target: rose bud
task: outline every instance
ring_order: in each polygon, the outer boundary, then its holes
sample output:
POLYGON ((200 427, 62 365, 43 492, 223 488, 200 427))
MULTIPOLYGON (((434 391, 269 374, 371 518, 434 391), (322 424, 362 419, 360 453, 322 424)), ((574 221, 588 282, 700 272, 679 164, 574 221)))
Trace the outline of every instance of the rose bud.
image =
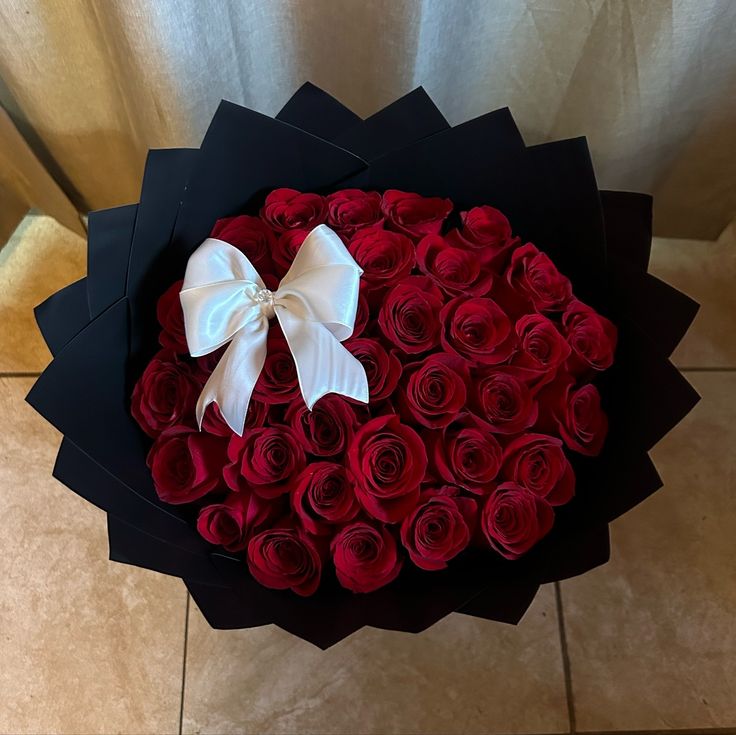
POLYGON ((290 427, 282 425, 272 425, 267 427, 254 429, 240 437, 234 434, 227 445, 227 457, 229 461, 223 471, 223 476, 228 487, 235 491, 246 491, 250 487, 257 494, 264 498, 271 499, 290 491, 297 474, 304 468, 306 462, 305 453, 298 439, 290 427))
POLYGON ((543 389, 539 396, 539 402, 542 410, 539 425, 542 430, 559 434, 568 448, 588 456, 597 456, 602 448, 608 431, 608 419, 601 406, 600 393, 591 383, 576 388, 573 378, 567 374, 543 389))
POLYGON ((394 190, 386 190, 383 195, 382 202, 382 210, 392 228, 407 235, 417 241, 426 235, 439 233, 443 223, 452 210, 452 201, 437 197, 424 197, 418 194, 394 190))
POLYGON ((583 372, 589 369, 600 371, 609 368, 612 364, 617 341, 617 329, 610 321, 588 306, 578 300, 573 300, 568 306, 562 317, 562 326, 568 342, 573 351, 574 359, 571 363, 572 370, 576 373, 583 372))
POLYGON ((564 443, 558 438, 541 434, 527 433, 511 441, 504 450, 503 473, 505 478, 543 498, 552 506, 563 505, 573 498, 575 487, 575 475, 562 447, 564 443))
POLYGON ((371 404, 387 398, 394 392, 402 373, 402 365, 394 349, 389 354, 378 341, 367 338, 349 339, 342 344, 361 362, 366 373, 369 389, 369 397, 371 404))
MULTIPOLYGON (((234 433, 225 421, 216 403, 212 403, 206 408, 202 423, 202 430, 210 434, 230 438, 234 433)), ((252 399, 249 403, 244 427, 245 431, 256 428, 262 427, 265 423, 268 412, 268 406, 258 400, 252 399)))
POLYGON ((384 219, 381 209, 381 195, 377 192, 368 192, 358 189, 345 189, 334 193, 327 196, 328 224, 339 233, 350 236, 361 228, 382 227, 384 219))
POLYGON ((427 351, 437 346, 439 342, 440 325, 439 316, 443 301, 441 293, 429 278, 422 276, 410 276, 390 290, 386 296, 379 312, 378 323, 385 337, 406 353, 415 354, 427 351))
POLYGON ((364 522, 355 522, 344 527, 331 541, 331 550, 338 580, 343 587, 357 593, 366 593, 374 591, 388 584, 396 578, 401 570, 402 562, 398 555, 395 540, 387 528, 374 526, 364 522))
POLYGON ((469 371, 464 361, 457 356, 441 353, 434 353, 418 362, 407 365, 404 369, 401 397, 402 414, 408 421, 414 421, 429 428, 442 428, 455 420, 466 404, 466 386, 470 381, 469 371))
POLYGON ((488 494, 492 489, 494 481, 500 469, 503 455, 500 445, 492 434, 492 427, 471 414, 464 414, 452 425, 436 436, 436 440, 432 444, 432 464, 438 476, 446 482, 455 484, 468 491, 478 495, 488 494))
POLYGON ((554 522, 554 511, 548 502, 526 489, 512 482, 502 484, 487 498, 481 517, 481 530, 492 548, 507 559, 517 559, 529 550, 550 531, 554 522))
POLYGON ((189 354, 185 331, 183 311, 179 295, 184 281, 179 280, 166 290, 159 299, 157 305, 157 319, 162 328, 159 338, 161 346, 179 354, 189 354))
POLYGON ((452 352, 474 363, 489 365, 494 365, 506 361, 515 349, 516 338, 507 315, 491 298, 471 298, 457 297, 445 305, 440 313, 440 320, 443 325, 441 339, 443 347, 446 351, 452 352))
POLYGON ((424 443, 413 429, 401 423, 397 415, 389 414, 368 421, 356 432, 348 452, 349 467, 356 481, 356 494, 361 505, 370 515, 384 522, 393 523, 401 520, 415 505, 419 496, 419 486, 425 475, 427 466, 427 457, 424 443))
POLYGON ((301 396, 297 397, 286 410, 285 421, 293 430, 294 434, 306 452, 322 457, 334 456, 346 450, 356 427, 356 416, 350 403, 344 397, 334 394, 328 394, 319 399, 310 412, 301 396))
POLYGON ((227 458, 226 453, 227 444, 223 439, 202 433, 195 429, 183 426, 175 426, 164 431, 155 441, 148 455, 147 464, 151 470, 154 486, 160 499, 171 504, 190 503, 221 487, 221 472, 227 458))
POLYGON ((250 539, 247 549, 247 560, 250 573, 260 584, 273 589, 289 589, 302 596, 309 596, 317 590, 320 580, 322 564, 320 555, 313 541, 301 530, 291 525, 262 531, 250 539))
POLYGON ((291 351, 284 337, 279 334, 278 330, 272 328, 268 333, 266 357, 263 367, 253 390, 253 398, 269 405, 288 403, 300 395, 297 371, 291 351))
POLYGON ((288 230, 299 229, 310 231, 317 226, 325 222, 327 215, 327 205, 325 200, 322 196, 312 193, 301 193, 297 190, 286 188, 280 188, 269 193, 261 210, 260 215, 266 223, 278 233, 288 230))
POLYGON ((329 525, 345 523, 355 517, 360 508, 355 495, 354 484, 343 465, 336 463, 323 461, 310 463, 302 472, 298 479, 290 498, 292 507, 305 529, 316 536, 329 533, 329 525))
POLYGON ((543 383, 553 379, 558 368, 570 356, 570 347, 553 322, 545 316, 538 314, 529 314, 522 317, 516 322, 515 329, 518 340, 518 350, 513 359, 512 363, 517 366, 527 368, 540 374, 540 381, 543 383))
POLYGON ((197 521, 197 529, 201 536, 210 543, 224 547, 228 551, 235 552, 243 550, 246 546, 250 535, 254 530, 269 520, 273 513, 274 505, 268 502, 251 492, 229 493, 222 503, 205 506, 200 512, 197 521))
POLYGON ((569 280, 559 272, 554 264, 546 254, 540 251, 530 242, 513 251, 510 264, 506 272, 506 280, 511 289, 528 300, 538 312, 563 311, 572 296, 572 288, 569 280))
POLYGON ((174 352, 162 349, 151 361, 136 384, 132 395, 131 413, 143 431, 154 438, 166 429, 180 423, 194 424, 194 410, 200 390, 200 386, 187 364, 179 360, 174 352))
POLYGON ((262 275, 271 272, 273 267, 271 255, 275 246, 275 238, 271 230, 260 218, 246 215, 218 219, 209 237, 229 243, 244 253, 256 269, 262 275))
POLYGON ((411 240, 403 234, 375 228, 361 229, 352 236, 348 249, 353 258, 364 271, 361 278, 369 291, 389 287, 403 280, 409 275, 415 264, 415 249, 411 240))
POLYGON ((467 296, 482 296, 488 293, 492 284, 492 272, 482 266, 477 254, 456 246, 449 240, 437 235, 428 235, 421 240, 417 248, 417 263, 420 270, 432 279, 446 293, 451 296, 463 294, 467 296))
POLYGON ((538 406, 528 385, 522 377, 522 372, 512 367, 498 367, 479 371, 476 376, 473 403, 476 413, 490 425, 493 432, 504 434, 515 434, 525 430, 536 422, 538 414, 538 406))
POLYGON ((447 562, 467 547, 470 539, 477 510, 476 500, 442 494, 435 495, 430 493, 423 494, 422 501, 401 523, 401 540, 413 563, 420 568, 431 571, 447 568, 447 562))
POLYGON ((293 229, 282 233, 277 240, 272 257, 275 272, 280 279, 285 275, 291 266, 298 251, 309 233, 309 230, 303 229, 293 229))

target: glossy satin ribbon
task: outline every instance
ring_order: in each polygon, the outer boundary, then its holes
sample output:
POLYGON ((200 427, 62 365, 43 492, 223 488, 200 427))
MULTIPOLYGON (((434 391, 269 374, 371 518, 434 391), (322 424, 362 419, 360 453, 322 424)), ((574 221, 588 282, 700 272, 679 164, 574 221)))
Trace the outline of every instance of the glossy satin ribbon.
POLYGON ((337 235, 327 225, 320 225, 311 231, 300 248, 289 270, 274 293, 269 290, 248 258, 238 249, 224 241, 209 238, 190 256, 180 297, 183 309, 187 343, 192 357, 205 355, 230 342, 229 346, 208 379, 197 402, 196 415, 200 427, 206 407, 213 402, 217 404, 224 419, 235 433, 242 436, 247 411, 253 389, 265 362, 270 318, 276 316, 294 359, 301 392, 310 411, 318 399, 328 393, 336 393, 368 403, 368 383, 363 365, 340 343, 352 335, 357 308, 361 270, 337 235))

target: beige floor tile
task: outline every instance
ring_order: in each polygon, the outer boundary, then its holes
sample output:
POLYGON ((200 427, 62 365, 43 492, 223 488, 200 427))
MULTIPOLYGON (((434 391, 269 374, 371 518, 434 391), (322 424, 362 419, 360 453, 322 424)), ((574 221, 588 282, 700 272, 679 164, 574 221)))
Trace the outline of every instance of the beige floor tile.
POLYGON ((736 290, 733 285, 736 280, 736 243, 732 236, 724 236, 719 242, 713 242, 654 238, 653 243, 650 271, 658 277, 692 297, 702 306, 688 333, 673 354, 673 362, 680 367, 736 367, 736 290))
POLYGON ((0 700, 0 733, 147 733, 173 733, 178 729, 186 593, 179 581, 107 561, 107 547, 104 515, 53 480, 50 475, 59 435, 22 400, 33 381, 21 378, 0 379, 0 528, 0 700))
POLYGON ((562 583, 562 590, 578 728, 585 729, 646 729, 736 727, 736 419, 736 372, 688 374, 703 399, 688 418, 656 447, 653 456, 666 487, 613 524, 612 562, 582 577, 562 583))
POLYGON ((453 614, 422 634, 414 635, 365 629, 324 652, 271 626, 248 631, 212 631, 195 606, 191 606, 184 713, 184 732, 197 734, 256 733, 464 733, 513 733, 567 731, 568 722, 553 588, 543 588, 518 628, 453 614))
POLYGON ((5 245, 0 247, 0 353, 0 372, 37 372, 43 370, 49 361, 50 356, 34 321, 33 308, 54 292, 83 276, 86 270, 86 247, 84 239, 63 227, 50 217, 39 215, 30 215, 25 218, 5 245))

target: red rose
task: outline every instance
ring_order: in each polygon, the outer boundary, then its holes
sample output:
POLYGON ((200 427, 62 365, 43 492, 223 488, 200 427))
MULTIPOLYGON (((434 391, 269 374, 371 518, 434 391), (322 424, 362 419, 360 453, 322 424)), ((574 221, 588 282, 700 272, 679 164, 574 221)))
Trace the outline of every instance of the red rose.
POLYGON ((189 351, 186 338, 183 311, 179 295, 184 281, 180 280, 169 287, 159 299, 157 305, 157 319, 162 328, 159 338, 161 346, 180 354, 188 354, 189 351))
POLYGON ((442 353, 434 353, 418 362, 407 365, 404 369, 404 387, 401 395, 403 411, 405 417, 429 428, 438 428, 446 426, 456 419, 466 402, 466 386, 470 381, 468 369, 464 361, 456 356, 442 353))
POLYGON ((306 451, 312 454, 323 457, 337 455, 346 450, 356 427, 356 417, 352 407, 343 397, 335 394, 328 394, 319 399, 310 411, 301 397, 292 402, 285 415, 285 420, 292 428, 296 437, 306 451))
POLYGON ((502 212, 488 205, 475 207, 466 212, 461 212, 462 229, 460 233, 464 241, 472 247, 494 254, 506 247, 512 239, 512 231, 509 221, 502 212))
POLYGON ((573 300, 568 306, 562 317, 562 326, 575 358, 573 368, 575 372, 581 372, 590 368, 599 371, 609 368, 612 364, 617 341, 617 329, 610 321, 588 306, 578 300, 573 300))
POLYGON ((331 550, 338 580, 343 587, 356 593, 366 593, 374 591, 388 584, 397 577, 403 564, 398 556, 395 540, 386 527, 376 527, 364 522, 355 522, 343 528, 331 541, 331 550))
POLYGON ((269 405, 288 403, 299 395, 298 375, 291 351, 284 337, 277 330, 272 328, 269 332, 267 338, 267 350, 264 365, 253 390, 253 398, 269 405))
POLYGON ((426 235, 439 233, 443 222, 452 210, 452 201, 437 197, 424 197, 418 194, 392 190, 386 190, 383 195, 382 202, 382 209, 384 214, 393 228, 417 240, 426 235))
POLYGON ((292 526, 284 526, 263 531, 252 537, 248 544, 247 557, 249 571, 260 584, 273 589, 289 589, 302 596, 309 596, 317 590, 320 580, 322 564, 320 555, 313 541, 301 530, 292 526))
MULTIPOLYGON (((218 407, 214 402, 206 408, 202 423, 202 430, 210 434, 230 438, 234 433, 224 420, 218 407)), ((268 406, 257 400, 251 399, 248 406, 245 423, 245 430, 262 427, 265 423, 268 412, 268 406)))
POLYGON ((514 350, 516 341, 508 315, 490 298, 473 298, 467 299, 461 296, 454 299, 445 305, 440 314, 440 320, 443 326, 441 339, 444 349, 459 355, 475 363, 493 365, 506 361, 514 350))
POLYGON ((201 536, 210 543, 222 546, 227 550, 233 552, 241 551, 246 547, 249 536, 256 527, 264 524, 271 516, 273 506, 252 492, 238 492, 229 494, 222 503, 205 506, 198 515, 197 528, 201 536))
POLYGON ((500 469, 503 455, 499 443, 491 433, 492 427, 471 414, 465 414, 453 425, 447 428, 437 436, 432 447, 433 466, 438 475, 446 482, 458 485, 468 491, 478 495, 486 494, 492 490, 493 483, 500 469))
POLYGON ((507 559, 517 559, 529 550, 550 531, 554 522, 554 511, 548 502, 526 489, 512 482, 502 483, 488 498, 481 515, 481 528, 491 547, 507 559))
POLYGON ((291 266, 296 255, 304 241, 309 233, 309 230, 303 229, 293 229, 282 233, 278 239, 272 257, 276 274, 281 278, 285 275, 291 266))
POLYGON ((370 403, 374 403, 387 398, 394 392, 402 373, 402 365, 394 349, 389 354, 378 341, 366 338, 358 338, 346 341, 344 345, 361 363, 365 370, 368 382, 370 403))
POLYGON ((600 395, 596 387, 590 383, 576 388, 572 377, 566 375, 543 390, 538 397, 543 409, 543 415, 539 427, 556 429, 568 448, 588 456, 597 456, 600 452, 605 440, 608 428, 608 419, 601 406, 600 395))
POLYGON ((365 331, 367 325, 371 318, 370 309, 366 295, 366 291, 365 284, 361 283, 360 287, 355 321, 352 336, 353 338, 358 337, 365 331))
POLYGON ((346 189, 334 193, 327 196, 328 217, 328 224, 338 232, 350 236, 360 228, 381 227, 384 220, 381 208, 381 195, 377 192, 368 192, 358 189, 346 189))
POLYGON ((353 236, 348 247, 349 252, 364 272, 361 277, 368 290, 387 287, 399 282, 409 275, 415 264, 415 249, 411 240, 402 234, 375 228, 369 228, 357 231, 353 236))
POLYGON ((506 273, 506 280, 512 289, 529 300, 535 309, 540 312, 562 311, 570 300, 572 296, 572 288, 569 280, 558 271, 554 264, 546 254, 541 252, 532 243, 527 243, 514 251, 511 257, 511 261, 506 273))
POLYGON ((491 427, 494 432, 505 434, 515 434, 527 429, 537 421, 538 407, 529 387, 517 369, 508 367, 500 367, 480 371, 475 382, 474 405, 476 411, 491 427))
POLYGON ((190 427, 176 426, 165 430, 156 440, 148 455, 147 462, 152 474, 154 486, 160 499, 171 504, 189 503, 202 497, 220 486, 222 469, 226 459, 226 443, 221 438, 208 435, 190 427))
POLYGON ((360 508, 355 495, 353 482, 342 464, 324 461, 310 463, 302 472, 291 495, 291 506, 308 532, 317 535, 329 533, 329 525, 345 523, 355 517, 360 508))
POLYGON ((200 387, 188 365, 178 359, 174 351, 162 350, 153 358, 136 384, 132 396, 131 413, 145 433, 154 438, 166 429, 180 423, 191 423, 194 419, 194 409, 200 391, 200 387))
POLYGON ((543 315, 537 314, 529 314, 520 318, 516 323, 515 329, 518 339, 518 351, 513 360, 513 364, 546 374, 544 379, 552 379, 557 369, 570 356, 570 347, 553 322, 543 315))
POLYGON ((306 460, 303 448, 291 428, 284 425, 269 425, 271 426, 251 430, 242 437, 233 435, 228 444, 227 455, 230 462, 224 469, 223 474, 226 483, 233 491, 242 491, 252 487, 254 492, 262 497, 270 499, 289 492, 297 476, 305 466, 306 460))
POLYGON ((504 451, 503 475, 509 480, 543 498, 552 506, 563 505, 573 498, 575 486, 575 476, 571 466, 562 448, 563 443, 560 439, 542 434, 529 433, 516 438, 507 445, 504 451))
POLYGON ((272 271, 272 262, 271 255, 275 246, 275 239, 273 233, 259 217, 245 215, 219 219, 209 236, 224 241, 242 251, 260 274, 264 275, 272 271))
POLYGON ((427 464, 427 457, 424 443, 413 429, 401 423, 395 414, 388 414, 368 421, 356 433, 348 451, 348 460, 351 471, 356 480, 356 493, 363 508, 371 515, 379 520, 390 523, 399 521, 414 507, 419 496, 419 485, 425 475, 427 464))
POLYGON ((296 229, 304 229, 308 231, 325 222, 327 214, 327 207, 325 199, 321 196, 313 193, 301 193, 293 189, 281 188, 269 193, 261 210, 261 217, 277 232, 296 229))
POLYGON ((195 358, 192 370, 203 386, 217 365, 227 349, 228 345, 225 345, 205 355, 195 358))
POLYGON ((420 568, 432 571, 446 568, 448 562, 468 546, 477 510, 476 501, 468 498, 456 497, 445 494, 436 494, 426 493, 426 500, 419 505, 401 522, 401 540, 413 563, 420 568))
POLYGON ((420 270, 435 281, 442 290, 451 296, 462 294, 469 296, 482 296, 488 293, 492 284, 492 273, 482 265, 476 253, 455 246, 452 242, 439 235, 428 235, 421 240, 417 248, 417 262, 420 270))
POLYGON ((458 247, 471 249, 486 266, 491 266, 496 270, 504 265, 508 254, 519 242, 519 238, 512 236, 511 227, 506 217, 498 210, 489 206, 481 206, 473 208, 467 212, 461 212, 461 218, 463 225, 460 231, 454 229, 447 235, 448 240, 458 247))
POLYGON ((429 278, 422 276, 410 276, 390 290, 386 296, 379 312, 378 323, 385 336, 400 349, 409 354, 415 354, 427 351, 438 345, 440 328, 439 316, 443 302, 441 293, 429 278))

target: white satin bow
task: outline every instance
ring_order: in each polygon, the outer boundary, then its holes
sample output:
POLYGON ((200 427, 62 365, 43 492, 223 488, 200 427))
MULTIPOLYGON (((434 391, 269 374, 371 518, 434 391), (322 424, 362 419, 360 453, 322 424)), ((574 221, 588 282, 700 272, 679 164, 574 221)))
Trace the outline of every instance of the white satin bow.
POLYGON ((319 225, 308 234, 275 293, 269 290, 248 258, 238 249, 223 241, 208 237, 189 258, 180 298, 183 309, 187 343, 192 357, 204 356, 230 341, 229 346, 207 381, 197 402, 196 415, 200 428, 206 407, 213 402, 217 404, 224 419, 235 433, 242 437, 247 410, 253 389, 265 362, 270 317, 277 318, 294 359, 300 388, 306 404, 310 410, 318 399, 328 393, 337 393, 367 403, 369 392, 364 366, 340 343, 352 335, 357 308, 361 270, 337 235, 327 225, 319 225))

